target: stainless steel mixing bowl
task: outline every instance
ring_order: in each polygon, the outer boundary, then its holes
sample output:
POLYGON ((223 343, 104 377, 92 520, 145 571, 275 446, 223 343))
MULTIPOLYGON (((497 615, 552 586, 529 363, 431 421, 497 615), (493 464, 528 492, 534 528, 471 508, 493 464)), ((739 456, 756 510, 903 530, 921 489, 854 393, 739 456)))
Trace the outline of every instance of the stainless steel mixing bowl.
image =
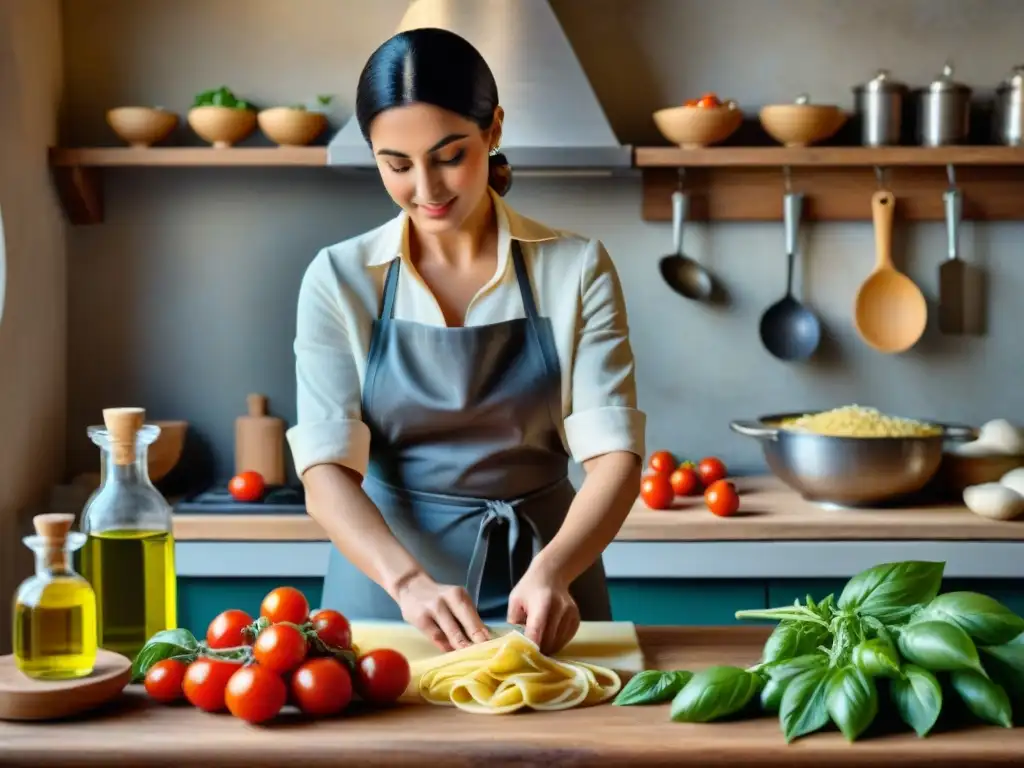
POLYGON ((942 434, 925 437, 837 437, 785 429, 778 426, 785 419, 803 416, 806 412, 762 416, 756 420, 736 420, 729 424, 733 431, 760 441, 766 462, 773 473, 807 500, 849 507, 866 506, 894 500, 922 489, 933 477, 941 464, 944 443, 948 440, 966 441, 976 438, 977 432, 973 427, 932 423, 942 428, 942 434))

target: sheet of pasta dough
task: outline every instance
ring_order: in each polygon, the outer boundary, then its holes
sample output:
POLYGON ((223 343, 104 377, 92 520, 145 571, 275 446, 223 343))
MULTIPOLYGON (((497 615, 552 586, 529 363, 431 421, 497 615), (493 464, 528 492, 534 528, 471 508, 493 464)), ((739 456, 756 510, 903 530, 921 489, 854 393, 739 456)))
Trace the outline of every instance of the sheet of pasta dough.
MULTIPOLYGON (((631 622, 583 622, 574 638, 554 659, 583 662, 612 669, 625 679, 645 669, 645 660, 640 647, 635 625, 631 622)), ((431 668, 440 654, 436 646, 416 628, 403 622, 369 621, 352 621, 352 642, 360 652, 386 647, 400 651, 410 662, 412 677, 404 698, 409 701, 422 701, 417 692, 418 679, 423 670, 431 668)), ((511 625, 490 625, 493 636, 499 636, 515 630, 511 625)))

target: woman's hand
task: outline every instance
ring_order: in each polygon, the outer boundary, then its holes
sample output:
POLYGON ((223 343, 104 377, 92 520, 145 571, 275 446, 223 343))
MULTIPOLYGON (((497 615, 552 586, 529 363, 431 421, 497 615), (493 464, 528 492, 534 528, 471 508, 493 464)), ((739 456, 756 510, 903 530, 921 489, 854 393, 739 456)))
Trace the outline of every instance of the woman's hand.
POLYGON ((580 624, 579 609, 568 588, 568 584, 558 574, 538 565, 536 560, 512 591, 509 600, 508 622, 515 624, 525 624, 527 637, 539 646, 542 653, 549 655, 558 652, 573 638, 580 624))
POLYGON ((425 573, 419 573, 408 579, 397 591, 397 600, 404 620, 418 628, 442 650, 446 652, 490 639, 490 635, 465 589, 459 586, 438 584, 425 573))

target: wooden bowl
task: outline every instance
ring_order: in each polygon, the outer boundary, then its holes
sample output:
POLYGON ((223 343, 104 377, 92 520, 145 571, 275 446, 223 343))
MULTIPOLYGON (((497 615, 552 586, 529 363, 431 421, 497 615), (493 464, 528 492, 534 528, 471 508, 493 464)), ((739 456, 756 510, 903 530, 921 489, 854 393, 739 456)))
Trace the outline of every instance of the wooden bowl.
POLYGON ((280 146, 301 146, 308 145, 324 131, 327 125, 327 119, 322 113, 288 107, 276 107, 260 111, 257 117, 259 127, 266 136, 280 146))
POLYGON ((940 483, 943 491, 958 497, 962 494, 966 487, 1000 480, 1002 476, 1014 469, 1024 467, 1024 456, 992 455, 972 456, 946 452, 943 456, 939 471, 936 476, 936 481, 940 483))
POLYGON ((737 130, 743 121, 743 111, 732 105, 717 107, 680 106, 661 109, 653 113, 653 119, 660 133, 669 141, 685 149, 693 149, 715 144, 725 140, 737 130))
POLYGON ((154 442, 149 446, 148 455, 148 468, 151 481, 157 482, 165 477, 177 464, 181 457, 188 428, 188 421, 167 420, 151 422, 160 427, 160 433, 154 442))
POLYGON ((200 137, 209 142, 216 148, 227 148, 249 136, 256 128, 256 111, 219 106, 202 106, 190 109, 188 116, 189 125, 200 137))
POLYGON ((134 148, 143 148, 148 147, 164 139, 177 127, 179 119, 177 114, 161 109, 145 107, 126 106, 107 110, 106 117, 107 123, 118 136, 134 148))
POLYGON ((825 140, 834 135, 846 122, 848 118, 847 114, 837 106, 803 103, 767 105, 759 113, 761 124, 766 132, 777 141, 788 147, 801 147, 825 140))

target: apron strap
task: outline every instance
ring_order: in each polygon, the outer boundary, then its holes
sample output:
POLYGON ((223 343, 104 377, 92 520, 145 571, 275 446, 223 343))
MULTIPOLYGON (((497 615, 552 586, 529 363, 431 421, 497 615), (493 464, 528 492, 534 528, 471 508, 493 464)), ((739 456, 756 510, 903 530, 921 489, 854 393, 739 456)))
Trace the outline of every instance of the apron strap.
POLYGON ((393 317, 395 300, 397 293, 398 280, 401 261, 401 257, 396 257, 391 263, 387 272, 384 289, 381 309, 379 317, 385 324, 393 317))
POLYGON ((526 316, 532 324, 539 316, 534 297, 521 246, 519 240, 511 240, 512 259, 517 280, 520 290, 526 316))
POLYGON ((509 572, 514 586, 521 574, 515 574, 514 556, 520 536, 520 520, 524 521, 529 529, 532 548, 532 557, 536 557, 542 546, 542 538, 535 524, 527 516, 519 517, 512 505, 504 501, 488 501, 471 557, 467 574, 466 587, 474 606, 478 606, 491 536, 497 526, 508 525, 509 572))

